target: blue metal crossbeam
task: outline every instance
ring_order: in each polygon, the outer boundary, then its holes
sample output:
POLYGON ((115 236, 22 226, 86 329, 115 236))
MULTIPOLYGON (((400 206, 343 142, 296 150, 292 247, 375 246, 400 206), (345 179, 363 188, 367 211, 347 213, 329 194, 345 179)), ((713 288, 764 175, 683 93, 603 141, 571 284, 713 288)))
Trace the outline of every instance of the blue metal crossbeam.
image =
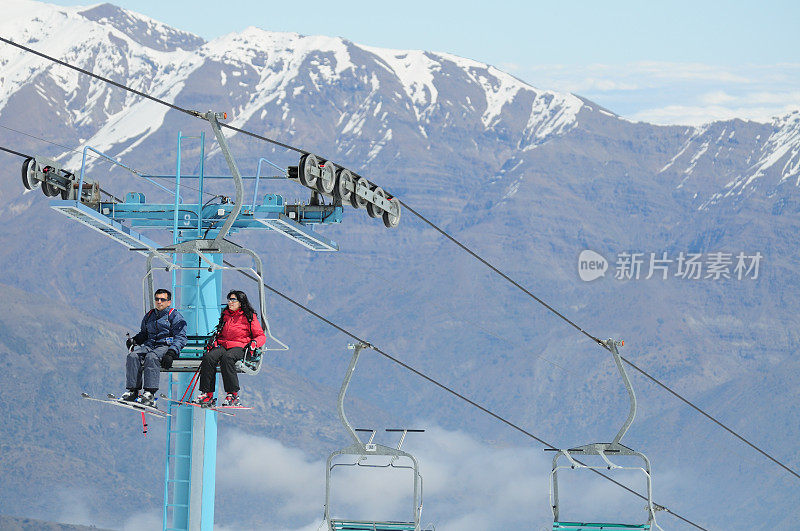
MULTIPOLYGON (((173 229, 175 222, 175 204, 157 204, 136 202, 110 203, 100 203, 97 210, 75 200, 50 200, 50 207, 132 249, 149 249, 138 251, 145 255, 161 246, 130 227, 173 229)), ((339 251, 338 243, 312 230, 312 224, 340 223, 343 215, 342 208, 329 205, 285 205, 281 196, 267 194, 262 205, 244 207, 231 228, 231 232, 239 230, 272 230, 314 251, 339 251)), ((199 226, 205 231, 214 232, 234 208, 231 204, 216 205, 180 204, 178 208, 178 230, 196 230, 199 226), (197 223, 200 210, 202 214, 201 223, 197 223)))
MULTIPOLYGON (((282 214, 299 224, 305 225, 341 223, 343 212, 342 206, 324 205, 320 206, 298 205, 284 205, 282 202, 278 204, 245 205, 233 225, 235 229, 264 228, 258 221, 264 219, 275 219, 274 214, 282 214)), ((101 203, 100 210, 104 215, 116 221, 128 220, 132 226, 173 228, 176 207, 172 204, 134 203, 101 203)), ((231 204, 201 206, 197 204, 178 204, 178 229, 198 228, 198 212, 202 208, 202 228, 207 229, 215 227, 230 214, 235 206, 231 204)))

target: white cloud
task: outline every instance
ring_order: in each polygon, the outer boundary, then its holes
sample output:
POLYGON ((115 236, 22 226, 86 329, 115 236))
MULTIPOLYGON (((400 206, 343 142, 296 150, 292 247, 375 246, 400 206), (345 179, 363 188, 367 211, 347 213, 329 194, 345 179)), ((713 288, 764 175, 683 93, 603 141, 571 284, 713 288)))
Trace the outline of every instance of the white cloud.
POLYGON ((324 462, 312 460, 299 450, 286 447, 276 440, 247 434, 240 432, 232 432, 222 443, 218 453, 217 484, 219 489, 227 488, 244 489, 251 492, 262 492, 280 502, 277 507, 280 516, 286 518, 321 513, 322 501, 321 494, 324 494, 324 462))
POLYGON ((737 98, 721 90, 710 92, 700 95, 700 101, 705 104, 710 105, 720 105, 737 101, 737 98))
MULTIPOLYGON (((545 523, 550 519, 547 500, 547 479, 549 460, 540 449, 533 447, 496 448, 478 441, 467 434, 435 427, 422 434, 408 435, 404 449, 413 452, 420 462, 424 496, 423 523, 435 523, 438 530, 482 531, 493 528, 515 528, 534 519, 545 523)), ((276 513, 280 522, 270 522, 270 528, 299 529, 288 525, 292 521, 312 522, 301 529, 317 529, 324 502, 325 461, 323 457, 312 458, 297 449, 289 448, 272 439, 232 431, 225 439, 218 454, 217 492, 228 488, 260 493, 275 504, 263 514, 276 513)), ((412 518, 412 476, 409 470, 356 467, 336 467, 333 472, 333 492, 332 507, 335 514, 345 515, 349 518, 366 517, 393 519, 412 518)), ((393 445, 394 439, 384 439, 382 444, 393 445)), ((355 462, 345 456, 336 462, 355 462)), ((374 464, 386 464, 386 459, 370 462, 374 464)), ((397 465, 408 464, 398 460, 397 465)))
MULTIPOLYGON (((464 432, 432 427, 422 434, 409 435, 403 448, 417 456, 424 481, 423 524, 435 524, 437 530, 482 531, 493 529, 547 528, 552 518, 548 500, 549 473, 552 454, 545 454, 538 445, 498 447, 484 443, 464 432)), ((225 438, 218 456, 217 488, 261 493, 261 500, 271 500, 272 506, 260 508, 260 514, 270 514, 276 520, 259 524, 274 529, 313 531, 320 525, 324 500, 325 456, 311 457, 296 449, 287 447, 272 439, 233 431, 225 438), (305 522, 299 526, 292 523, 305 522)), ((350 518, 405 519, 412 517, 412 476, 409 470, 341 466, 333 470, 333 513, 350 518)), ((572 501, 585 515, 621 512, 641 516, 641 501, 602 479, 581 486, 591 473, 586 471, 563 472, 563 499, 572 501)), ((619 477, 642 491, 644 482, 640 477, 622 473, 619 477)), ((355 458, 342 457, 338 462, 354 463, 355 458)), ((393 445, 395 440, 383 438, 382 444, 393 445)), ((369 462, 373 464, 386 464, 386 459, 369 462)))
POLYGON ((94 523, 92 514, 86 502, 90 493, 86 491, 76 489, 72 490, 67 490, 63 489, 54 493, 55 497, 58 501, 58 506, 61 507, 61 513, 56 517, 55 521, 78 525, 91 525, 94 523))
POLYGON ((539 87, 572 92, 588 98, 628 119, 666 125, 698 125, 712 121, 736 118, 766 122, 800 107, 800 63, 785 63, 769 65, 755 65, 749 64, 730 66, 688 63, 641 61, 623 64, 553 65, 520 66, 515 74, 539 87))
POLYGON ((160 529, 162 526, 162 514, 160 509, 155 511, 143 512, 135 514, 126 520, 122 527, 123 531, 138 531, 148 529, 160 529))
MULTIPOLYGON (((409 434, 403 448, 417 456, 424 481, 423 525, 435 524, 437 531, 482 531, 498 529, 549 529, 552 516, 549 506, 548 486, 552 454, 544 452, 538 444, 499 447, 479 440, 466 432, 449 430, 433 425, 423 434, 409 434)), ((227 521, 214 524, 218 531, 269 529, 279 531, 316 531, 321 527, 324 499, 325 455, 310 455, 275 440, 234 430, 226 433, 217 455, 217 485, 218 506, 225 493, 236 493, 258 502, 246 504, 243 512, 218 511, 227 521)), ((412 519, 412 475, 408 469, 345 467, 334 468, 333 513, 347 518, 412 519)), ((641 500, 587 471, 565 470, 560 474, 562 517, 613 519, 623 515, 634 522, 645 519, 641 500)), ((92 493, 75 491, 55 492, 64 509, 57 521, 87 525, 110 526, 92 515, 85 502, 92 493)), ((162 515, 160 507, 130 515, 125 521, 112 523, 125 531, 160 528, 162 515)), ((657 482, 659 493, 671 491, 688 479, 681 471, 673 471, 673 477, 661 474, 657 482)), ((644 487, 642 476, 631 472, 617 472, 612 476, 643 493, 644 487)), ((392 447, 397 439, 379 434, 375 441, 392 447)), ((355 458, 343 457, 338 462, 353 463, 355 458)), ((433 423, 421 421, 414 425, 429 426, 433 423)), ((370 464, 386 464, 374 460, 370 464)))
POLYGON ((765 123, 770 121, 774 118, 788 114, 795 110, 800 109, 800 102, 794 104, 788 103, 784 105, 766 106, 723 106, 719 105, 697 106, 689 106, 671 105, 660 108, 646 109, 627 117, 634 121, 641 121, 663 125, 691 125, 696 126, 719 120, 728 120, 737 118, 765 123))

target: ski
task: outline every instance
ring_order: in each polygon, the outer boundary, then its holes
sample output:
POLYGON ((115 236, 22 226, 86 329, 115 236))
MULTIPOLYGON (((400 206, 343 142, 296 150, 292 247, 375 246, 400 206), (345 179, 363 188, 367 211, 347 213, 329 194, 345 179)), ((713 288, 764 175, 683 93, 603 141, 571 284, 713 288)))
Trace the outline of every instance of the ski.
POLYGON ((171 415, 155 407, 146 406, 136 402, 123 401, 112 394, 108 394, 106 399, 98 398, 91 396, 87 393, 84 392, 80 394, 82 398, 95 401, 106 403, 158 417, 163 418, 171 415))
POLYGON ((238 410, 251 410, 251 407, 239 406, 206 406, 199 404, 191 402, 187 402, 169 398, 165 394, 160 394, 161 398, 174 403, 182 405, 187 405, 204 409, 208 409, 216 411, 225 415, 231 416, 235 416, 235 414, 229 410, 235 409, 238 410))

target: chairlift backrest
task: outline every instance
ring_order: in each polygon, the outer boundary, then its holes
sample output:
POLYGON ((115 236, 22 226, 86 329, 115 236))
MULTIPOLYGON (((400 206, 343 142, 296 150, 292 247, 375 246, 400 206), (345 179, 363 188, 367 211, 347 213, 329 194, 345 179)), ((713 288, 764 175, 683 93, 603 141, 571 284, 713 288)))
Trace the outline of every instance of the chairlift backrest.
MULTIPOLYGON (((251 250, 226 241, 218 243, 213 240, 198 239, 179 243, 152 251, 147 258, 147 270, 143 280, 143 298, 146 311, 153 308, 152 293, 154 293, 153 262, 155 258, 164 263, 166 271, 211 269, 244 271, 256 276, 259 293, 258 301, 259 307, 258 316, 268 340, 264 346, 254 350, 236 365, 238 373, 257 374, 260 370, 265 351, 288 350, 288 346, 272 334, 266 314, 266 304, 262 262, 259 256, 251 250), (208 254, 245 254, 251 256, 255 267, 240 267, 229 265, 220 265, 210 259, 208 254), (187 266, 176 263, 169 257, 173 254, 196 254, 204 265, 187 266)), ((173 363, 173 367, 163 372, 193 372, 197 370, 210 336, 189 336, 189 340, 177 359, 173 363)))

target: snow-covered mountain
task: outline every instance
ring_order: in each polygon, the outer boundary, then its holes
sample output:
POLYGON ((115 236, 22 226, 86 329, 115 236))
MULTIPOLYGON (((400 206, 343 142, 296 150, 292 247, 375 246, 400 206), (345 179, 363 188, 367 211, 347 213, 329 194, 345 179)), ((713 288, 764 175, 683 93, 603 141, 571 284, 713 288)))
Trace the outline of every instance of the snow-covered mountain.
MULTIPOLYGON (((766 124, 733 120, 693 128, 632 123, 582 97, 533 87, 491 66, 444 53, 378 49, 339 38, 271 32, 253 27, 209 42, 115 6, 62 7, 26 0, 5 1, 0 35, 186 108, 229 112, 232 124, 332 158, 389 189, 598 336, 623 336, 631 346, 626 355, 797 469, 800 456, 786 449, 799 433, 787 420, 800 414, 791 384, 798 337, 797 260, 800 165, 800 115, 795 113, 766 124), (674 261, 668 278, 616 280, 615 255, 702 253, 763 253, 759 279, 689 280, 677 276, 674 261), (610 260, 606 277, 586 284, 576 275, 577 255, 588 248, 610 260)), ((319 257, 272 238, 237 236, 269 258, 269 282, 419 368, 559 445, 583 444, 615 430, 626 414, 625 396, 604 354, 406 213, 398 230, 389 231, 349 208, 343 225, 325 229, 343 251, 319 257)), ((6 305, 27 297, 54 310, 45 312, 50 331, 29 311, 5 316, 0 337, 0 399, 13 404, 0 419, 12 437, 37 451, 14 447, 15 468, 2 467, 2 482, 34 478, 20 491, 2 490, 0 506, 10 514, 58 519, 54 502, 40 493, 60 480, 51 472, 62 460, 71 481, 95 497, 87 511, 105 525, 130 512, 119 505, 133 491, 119 488, 127 473, 144 482, 162 472, 143 458, 124 465, 109 447, 137 444, 133 434, 85 419, 85 405, 55 398, 75 395, 79 387, 107 393, 119 362, 113 338, 139 321, 142 262, 46 208, 42 194, 22 194, 18 158, 1 153, 0 214, 13 221, 0 226, 6 305), (35 335, 56 338, 32 350, 16 329, 36 321, 35 335), (64 378, 59 366, 88 352, 97 357, 64 378), (16 401, 18 382, 53 399, 43 409, 33 392, 16 401), (43 369, 25 375, 24 355, 43 369), (115 472, 97 479, 104 466, 115 472)), ((149 173, 174 173, 176 136, 203 131, 202 122, 0 43, 0 144, 21 151, 59 157, 77 170, 81 155, 64 149, 91 145, 149 173)), ((641 413, 629 436, 631 445, 645 449, 655 465, 657 498, 711 528, 785 527, 797 514, 798 485, 642 378, 636 380, 641 413), (728 474, 732 461, 753 488, 743 489, 728 474), (730 507, 755 507, 746 516, 730 507)), ((347 362, 340 354, 347 340, 276 299, 270 301, 275 329, 292 344, 292 355, 273 360, 269 371, 244 389, 267 413, 242 424, 242 428, 321 455, 341 439, 330 399, 347 362)), ((351 392, 365 418, 409 424, 427 422, 465 431, 502 446, 529 444, 391 365, 371 359, 351 392)), ((240 167, 249 174, 261 155, 283 166, 296 163, 296 155, 240 135, 229 136, 240 167)), ((219 519, 233 527, 258 527, 259 515, 220 489, 219 519)), ((157 189, 93 162, 92 176, 118 195, 134 189, 157 195, 157 189)), ((530 495, 532 518, 547 518, 546 485, 530 495)), ((207 134, 208 172, 226 168, 207 134)), ((454 521, 444 494, 425 511, 454 521)), ((197 162, 198 149, 188 144, 183 154, 186 172, 197 162)), ((677 521, 666 519, 667 529, 682 529, 677 521)), ((142 503, 159 505, 158 494, 142 503)))

